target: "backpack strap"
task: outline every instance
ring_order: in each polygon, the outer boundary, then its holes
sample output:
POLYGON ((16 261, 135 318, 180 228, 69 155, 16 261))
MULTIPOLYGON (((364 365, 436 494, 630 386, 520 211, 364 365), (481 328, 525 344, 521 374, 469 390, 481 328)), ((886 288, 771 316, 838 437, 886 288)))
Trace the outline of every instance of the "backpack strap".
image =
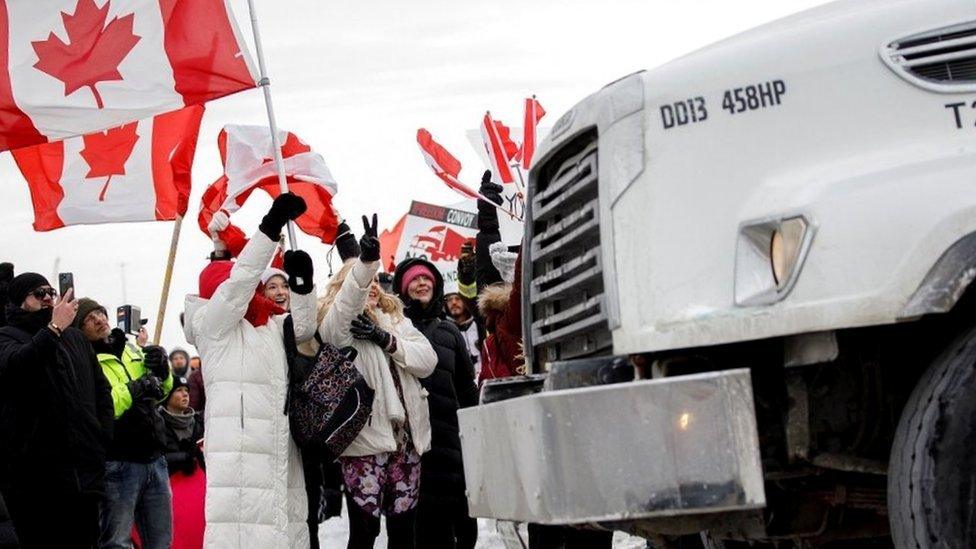
POLYGON ((294 323, 291 313, 284 319, 283 326, 283 339, 286 357, 287 367, 287 384, 286 395, 283 414, 287 416, 292 396, 292 385, 294 365, 298 352, 294 329, 294 323))

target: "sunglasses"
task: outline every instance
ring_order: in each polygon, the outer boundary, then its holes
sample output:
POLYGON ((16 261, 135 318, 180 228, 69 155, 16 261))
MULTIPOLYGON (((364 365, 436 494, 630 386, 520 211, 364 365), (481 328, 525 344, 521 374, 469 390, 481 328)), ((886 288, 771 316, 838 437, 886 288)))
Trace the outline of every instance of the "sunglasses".
POLYGON ((46 296, 55 297, 59 294, 54 288, 47 287, 47 288, 42 287, 34 290, 30 293, 37 299, 42 301, 46 296))

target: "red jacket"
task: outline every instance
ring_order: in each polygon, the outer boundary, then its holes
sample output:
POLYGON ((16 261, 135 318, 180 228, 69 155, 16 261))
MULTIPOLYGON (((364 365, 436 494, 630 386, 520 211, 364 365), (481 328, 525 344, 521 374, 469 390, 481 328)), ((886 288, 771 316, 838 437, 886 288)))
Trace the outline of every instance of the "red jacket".
POLYGON ((484 383, 486 380, 521 375, 525 374, 522 332, 521 296, 521 252, 516 264, 513 284, 497 283, 482 289, 478 299, 479 308, 485 321, 486 335, 482 348, 480 383, 484 383))

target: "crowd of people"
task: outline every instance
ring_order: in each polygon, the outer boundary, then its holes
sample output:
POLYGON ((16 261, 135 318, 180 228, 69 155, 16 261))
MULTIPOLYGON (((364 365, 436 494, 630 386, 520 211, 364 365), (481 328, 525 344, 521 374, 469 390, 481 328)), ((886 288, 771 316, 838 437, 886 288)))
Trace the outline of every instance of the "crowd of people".
MULTIPOLYGON (((523 374, 518 250, 501 245, 496 208, 480 201, 476 243, 464 246, 458 266, 459 290, 445 295, 444 278, 433 263, 418 257, 404 259, 392 273, 382 273, 376 216, 365 218, 359 239, 344 222, 335 240, 343 266, 320 287, 314 284, 313 259, 302 250, 279 252, 282 229, 305 210, 303 199, 288 193, 277 197, 255 233, 240 246, 221 242, 230 221, 219 213, 210 226, 216 250, 200 273, 198 292, 187 296, 181 320, 186 339, 200 356, 148 343, 145 331, 130 335, 111 325, 106 308, 93 296, 60 295, 40 273, 16 273, 9 262, 0 266, 0 499, 0 548, 318 547, 318 524, 345 511, 349 526, 348 548, 373 548, 384 516, 389 547, 473 549, 478 537, 477 523, 468 513, 457 411, 479 403, 479 386, 489 379, 523 374), (373 394, 368 419, 336 454, 317 444, 297 444, 289 411, 293 392, 327 357, 352 363, 373 394)), ((500 203, 500 189, 485 173, 480 191, 500 203)))

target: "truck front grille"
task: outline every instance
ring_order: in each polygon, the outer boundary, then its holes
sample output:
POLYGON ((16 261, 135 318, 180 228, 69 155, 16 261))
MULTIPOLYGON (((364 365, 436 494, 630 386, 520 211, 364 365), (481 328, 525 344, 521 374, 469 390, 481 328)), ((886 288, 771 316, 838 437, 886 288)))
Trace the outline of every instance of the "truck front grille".
POLYGON ((883 54, 890 65, 906 74, 929 82, 945 84, 969 84, 976 83, 976 24, 970 23, 936 30, 902 39, 887 45, 884 49, 883 54))
POLYGON ((600 236, 600 214, 598 190, 598 141, 596 131, 591 131, 567 143, 537 172, 539 176, 529 182, 530 209, 527 213, 526 226, 530 241, 524 265, 525 292, 529 299, 526 305, 526 355, 538 365, 548 362, 592 355, 611 346, 605 301, 600 236))

